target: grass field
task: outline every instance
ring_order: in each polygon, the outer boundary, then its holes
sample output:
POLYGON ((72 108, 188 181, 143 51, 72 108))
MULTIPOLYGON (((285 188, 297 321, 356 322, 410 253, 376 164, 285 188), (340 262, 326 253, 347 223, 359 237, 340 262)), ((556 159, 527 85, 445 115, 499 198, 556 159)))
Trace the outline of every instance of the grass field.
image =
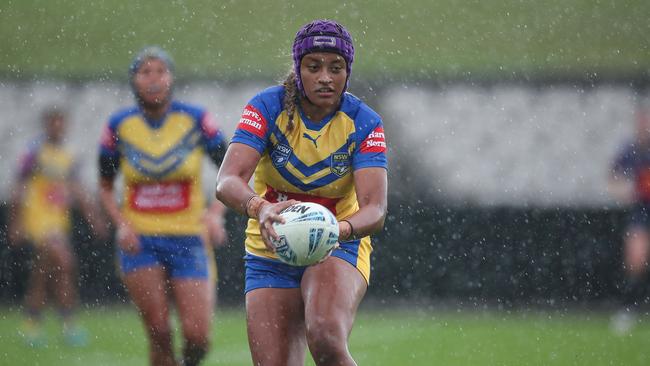
MULTIPOLYGON (((623 366, 646 365, 650 363, 650 350, 647 345, 650 334, 650 318, 627 336, 615 336, 609 331, 607 313, 483 312, 438 312, 414 310, 394 310, 362 309, 351 337, 351 349, 359 365, 579 365, 619 365, 623 366)), ((86 310, 80 314, 81 320, 93 336, 90 345, 84 348, 68 348, 56 337, 58 325, 51 315, 46 326, 50 335, 48 347, 35 349, 25 346, 15 330, 21 323, 21 314, 16 310, 3 308, 0 317, 0 365, 146 365, 146 347, 144 335, 135 312, 128 308, 113 308, 86 310)), ((214 347, 204 365, 251 365, 246 339, 243 309, 228 309, 217 312, 214 330, 214 347)), ((310 359, 306 364, 313 365, 310 359)))
POLYGON ((5 0, 0 7, 0 33, 3 39, 0 48, 0 77, 30 78, 34 76, 73 78, 124 78, 131 53, 146 44, 159 44, 171 51, 177 61, 180 77, 213 77, 223 79, 253 77, 278 78, 287 70, 290 62, 290 43, 299 26, 315 18, 334 18, 348 26, 356 40, 358 61, 354 71, 366 79, 433 79, 450 77, 461 78, 476 74, 508 79, 514 75, 579 76, 594 74, 638 76, 647 73, 650 62, 649 24, 650 2, 643 0, 615 1, 568 0, 531 1, 511 0, 493 1, 425 0, 403 1, 381 0, 331 1, 271 1, 255 0, 225 1, 195 0, 166 2, 164 7, 158 1, 76 0, 49 1, 39 0, 5 0))

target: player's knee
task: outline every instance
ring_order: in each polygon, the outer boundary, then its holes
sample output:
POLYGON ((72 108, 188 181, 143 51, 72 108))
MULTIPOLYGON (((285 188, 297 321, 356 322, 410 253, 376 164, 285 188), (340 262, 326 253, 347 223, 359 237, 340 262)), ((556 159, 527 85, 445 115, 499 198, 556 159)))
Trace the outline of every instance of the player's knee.
POLYGON ((315 317, 317 318, 307 322, 307 340, 309 347, 317 362, 332 359, 336 359, 343 355, 347 354, 347 334, 342 324, 338 321, 321 317, 315 317))
POLYGON ((209 343, 210 329, 210 321, 209 317, 207 317, 185 316, 181 315, 181 319, 183 334, 183 336, 186 342, 190 342, 196 344, 205 344, 209 343))
POLYGON ((75 264, 74 259, 71 254, 65 253, 60 253, 52 256, 52 261, 53 269, 60 272, 66 273, 70 273, 75 271, 75 264))

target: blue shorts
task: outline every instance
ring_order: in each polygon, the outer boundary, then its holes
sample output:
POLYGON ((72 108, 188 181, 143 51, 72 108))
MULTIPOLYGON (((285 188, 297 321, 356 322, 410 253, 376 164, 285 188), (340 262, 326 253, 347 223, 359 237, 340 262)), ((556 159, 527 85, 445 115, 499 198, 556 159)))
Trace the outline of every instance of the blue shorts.
MULTIPOLYGON (((245 264, 245 293, 258 288, 299 288, 306 266, 295 266, 289 265, 277 259, 262 257, 248 253, 244 256, 245 264)), ((352 265, 357 268, 357 249, 359 245, 359 240, 349 242, 341 243, 339 248, 335 249, 330 256, 341 258, 352 265)))
POLYGON ((140 251, 133 255, 128 254, 118 248, 118 254, 121 270, 123 274, 127 274, 137 269, 145 267, 162 266, 171 278, 209 278, 210 272, 209 266, 210 266, 207 250, 201 237, 197 236, 139 236, 140 242, 140 251))

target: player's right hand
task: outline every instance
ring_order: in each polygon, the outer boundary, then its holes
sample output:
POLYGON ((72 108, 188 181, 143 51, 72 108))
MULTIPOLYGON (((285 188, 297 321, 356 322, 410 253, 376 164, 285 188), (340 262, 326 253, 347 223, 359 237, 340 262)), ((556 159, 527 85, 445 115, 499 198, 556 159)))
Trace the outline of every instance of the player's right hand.
POLYGON ((277 222, 284 223, 284 219, 279 213, 286 208, 300 202, 292 199, 293 200, 284 201, 276 203, 268 203, 262 206, 259 212, 258 218, 261 236, 265 245, 270 252, 275 252, 275 247, 272 242, 272 239, 278 240, 279 238, 273 227, 273 223, 277 222))
POLYGON ((132 255, 137 254, 140 250, 140 242, 138 237, 136 233, 132 228, 130 224, 126 223, 121 223, 118 227, 116 235, 116 239, 120 249, 127 253, 132 255))

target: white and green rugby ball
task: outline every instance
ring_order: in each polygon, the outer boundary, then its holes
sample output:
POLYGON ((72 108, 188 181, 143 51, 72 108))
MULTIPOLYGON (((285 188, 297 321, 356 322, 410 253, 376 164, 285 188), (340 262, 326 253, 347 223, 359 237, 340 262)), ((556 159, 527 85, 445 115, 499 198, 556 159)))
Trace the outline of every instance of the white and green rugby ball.
POLYGON ((280 214, 284 219, 286 223, 274 223, 273 226, 280 239, 272 241, 276 249, 276 253, 280 260, 288 264, 296 266, 307 266, 318 262, 327 256, 337 244, 339 233, 339 228, 337 219, 327 208, 319 204, 310 202, 302 202, 285 208, 280 214))

